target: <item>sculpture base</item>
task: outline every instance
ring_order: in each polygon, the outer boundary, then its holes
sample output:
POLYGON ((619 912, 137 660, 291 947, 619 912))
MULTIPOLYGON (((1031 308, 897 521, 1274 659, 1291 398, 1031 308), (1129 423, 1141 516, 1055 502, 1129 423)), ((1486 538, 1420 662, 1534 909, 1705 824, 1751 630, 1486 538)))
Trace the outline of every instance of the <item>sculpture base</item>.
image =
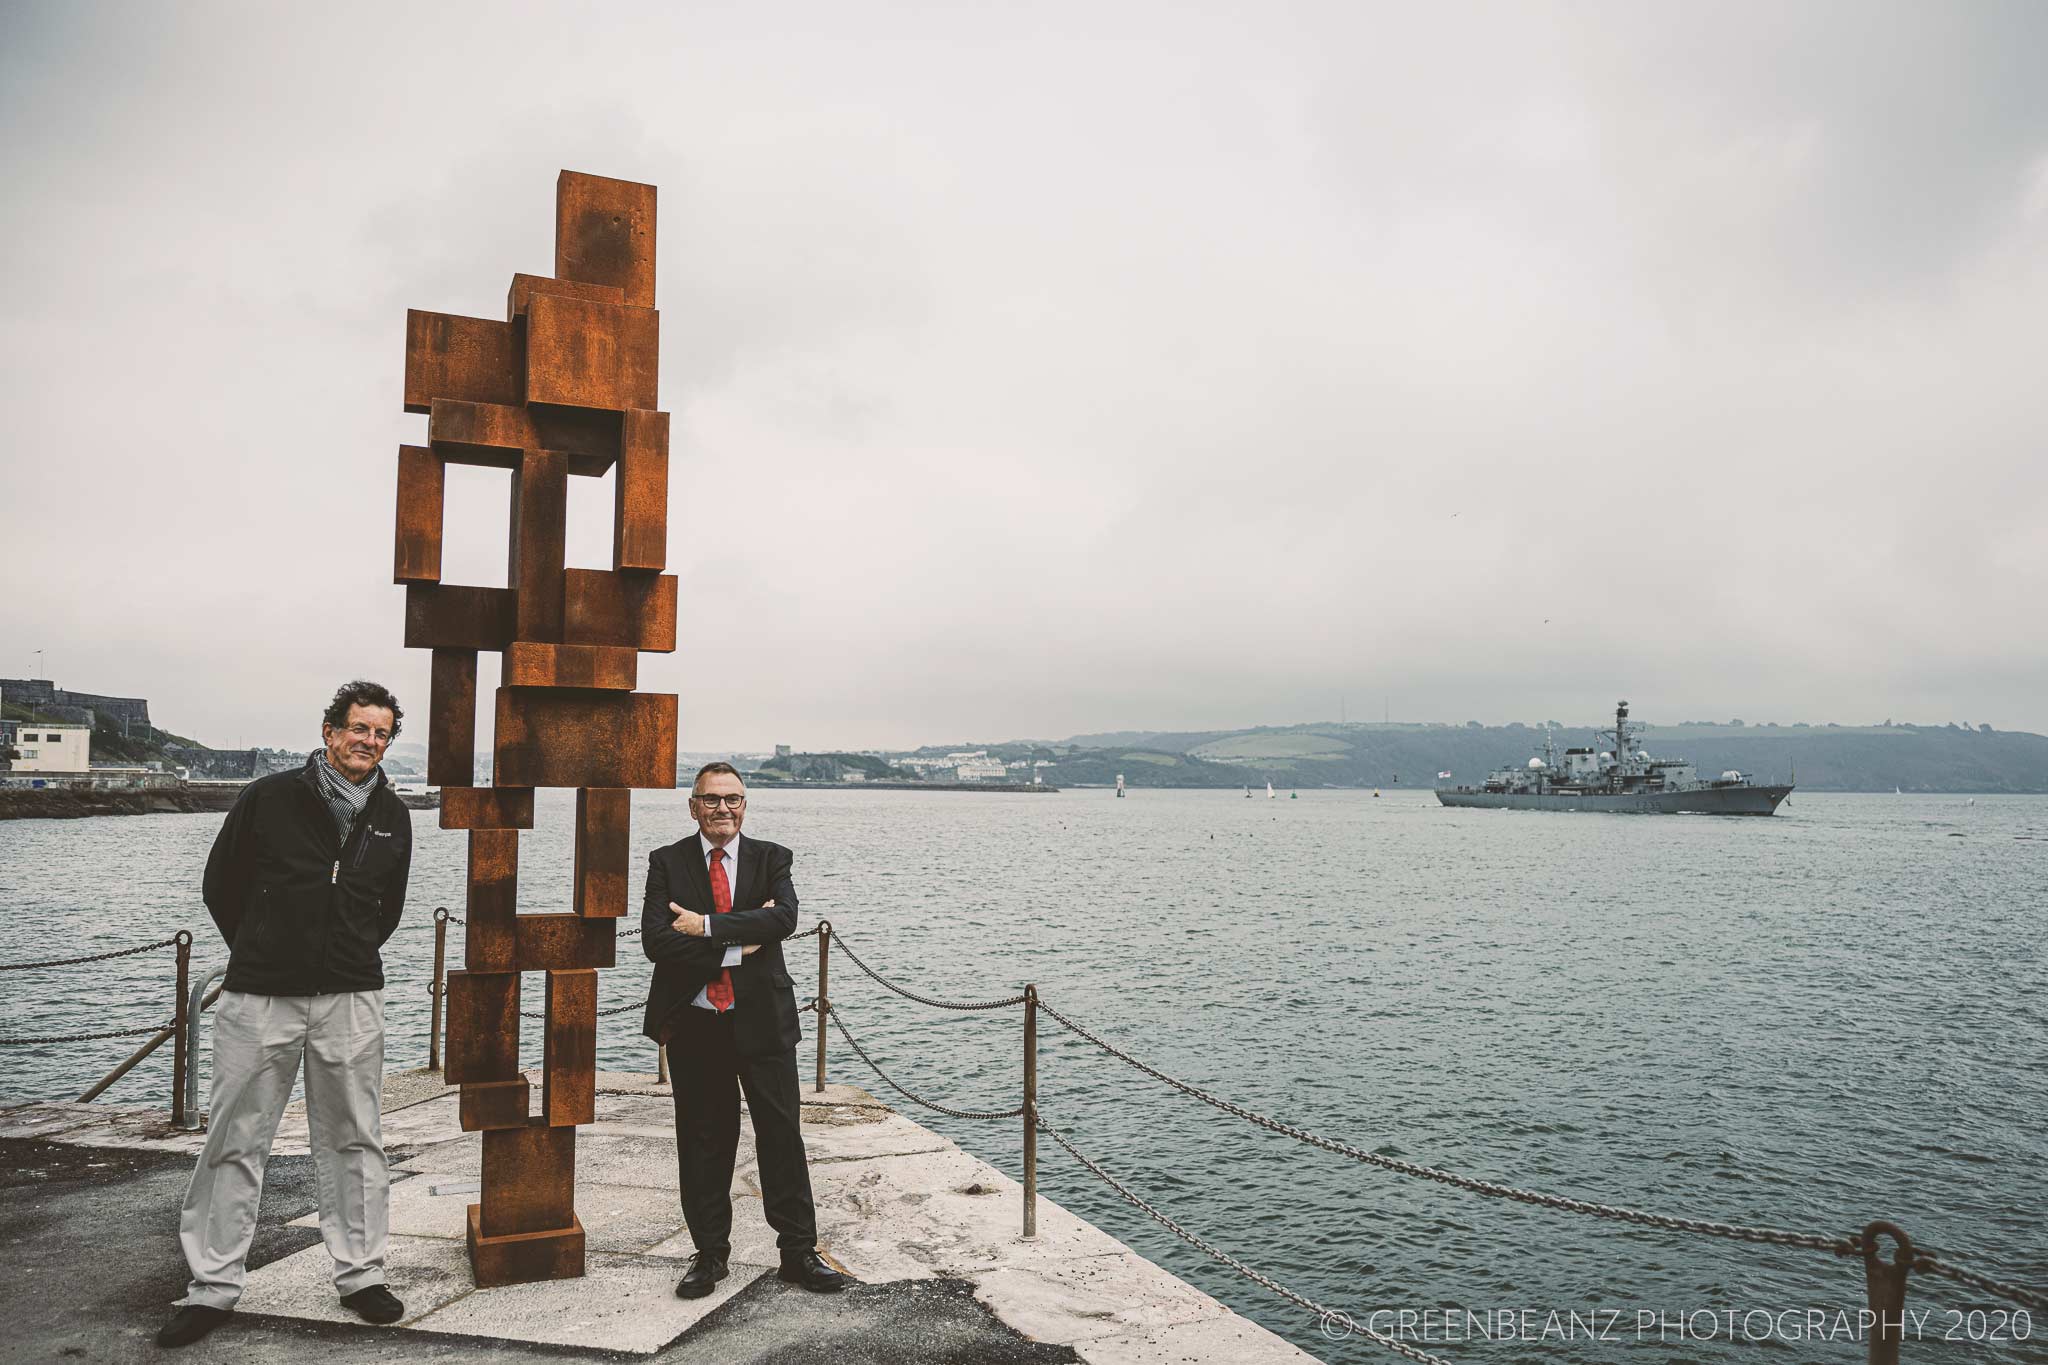
POLYGON ((572 1217, 572 1224, 565 1228, 528 1233, 486 1237, 480 1233, 480 1204, 468 1205, 467 1244, 475 1285, 480 1288, 539 1281, 579 1278, 585 1275, 585 1233, 579 1218, 572 1217))

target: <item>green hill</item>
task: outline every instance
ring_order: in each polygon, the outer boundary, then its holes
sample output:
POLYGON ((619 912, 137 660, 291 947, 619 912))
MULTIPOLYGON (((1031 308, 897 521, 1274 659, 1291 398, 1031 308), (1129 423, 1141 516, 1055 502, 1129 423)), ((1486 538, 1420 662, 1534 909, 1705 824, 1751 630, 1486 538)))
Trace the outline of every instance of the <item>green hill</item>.
MULTIPOLYGON (((1446 769, 1462 782, 1478 779, 1497 766, 1523 763, 1543 749, 1543 729, 1529 725, 1483 726, 1474 724, 1323 724, 1211 732, 1125 732, 1077 737, 1053 745, 988 745, 1008 757, 1031 748, 1056 756, 1045 780, 1069 785, 1109 781, 1121 770, 1129 785, 1222 787, 1271 781, 1276 787, 1428 787, 1446 769)), ((2048 793, 2048 736, 1954 726, 1791 726, 1694 723, 1643 727, 1643 743, 1656 756, 1690 758, 1704 774, 1736 769, 1763 779, 1793 779, 1803 790, 2005 793, 2048 793)), ((1593 744, 1594 726, 1556 728, 1556 747, 1593 744)))

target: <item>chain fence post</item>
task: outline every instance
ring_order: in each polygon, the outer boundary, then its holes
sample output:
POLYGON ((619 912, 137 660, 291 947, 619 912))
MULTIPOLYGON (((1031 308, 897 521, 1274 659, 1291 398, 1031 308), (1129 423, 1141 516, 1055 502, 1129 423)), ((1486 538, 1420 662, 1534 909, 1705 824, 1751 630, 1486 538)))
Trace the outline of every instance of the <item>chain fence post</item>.
POLYGON ((441 1058, 441 1045, 447 925, 450 914, 446 906, 437 907, 434 917, 435 929, 434 962, 432 980, 430 984, 431 1012, 428 1070, 438 1072, 442 1069, 441 1058))
POLYGON ((1869 1339, 1868 1365, 1899 1365, 1903 1326, 1904 1303, 1908 1278, 1916 1254, 1906 1233, 1895 1224, 1880 1220, 1869 1224, 1861 1235, 1868 1307, 1876 1317, 1875 1330, 1869 1339), (1897 1244, 1893 1260, 1887 1265, 1880 1255, 1878 1243, 1880 1236, 1890 1236, 1897 1244))
POLYGON ((192 1061, 187 1052, 187 997, 192 935, 185 929, 176 933, 176 992, 173 1018, 174 1044, 172 1124, 181 1127, 184 1121, 185 1072, 192 1061))
POLYGON ((1037 1129, 1036 1106, 1037 1078, 1037 1016, 1038 1000, 1034 984, 1026 984, 1024 991, 1023 1120, 1023 1196, 1022 1237, 1036 1239, 1037 1164, 1037 1129))
POLYGON ((815 1006, 818 1018, 815 1029, 817 1037, 816 1058, 815 1091, 821 1093, 825 1090, 827 1033, 825 1025, 829 1009, 828 996, 829 952, 832 931, 830 920, 821 920, 819 927, 818 985, 815 1006))

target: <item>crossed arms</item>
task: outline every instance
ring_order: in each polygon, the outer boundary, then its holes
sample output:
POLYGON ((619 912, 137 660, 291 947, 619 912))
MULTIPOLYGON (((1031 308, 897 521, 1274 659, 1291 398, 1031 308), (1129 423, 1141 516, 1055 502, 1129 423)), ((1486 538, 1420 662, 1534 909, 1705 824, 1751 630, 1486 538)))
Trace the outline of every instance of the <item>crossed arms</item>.
POLYGON ((762 906, 705 917, 675 904, 676 889, 671 887, 663 849, 651 853, 642 914, 642 942, 645 955, 653 962, 679 962, 711 972, 726 964, 727 950, 738 945, 744 955, 762 944, 783 940, 795 930, 799 907, 791 876, 792 855, 784 848, 767 852, 766 880, 769 896, 762 906))

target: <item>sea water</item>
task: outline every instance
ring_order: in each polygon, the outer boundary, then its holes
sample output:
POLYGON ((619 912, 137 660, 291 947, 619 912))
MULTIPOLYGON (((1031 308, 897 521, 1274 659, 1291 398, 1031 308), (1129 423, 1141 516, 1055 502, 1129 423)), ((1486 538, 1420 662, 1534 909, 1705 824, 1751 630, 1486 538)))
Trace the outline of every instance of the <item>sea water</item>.
MULTIPOLYGON (((872 968, 921 994, 961 1002, 1006 996, 1034 982, 1046 1002, 1157 1068, 1251 1109, 1370 1152, 1525 1189, 1695 1219, 1841 1236, 1888 1218, 1921 1242, 1999 1278, 2048 1285, 2048 978, 2041 953, 2048 874, 2048 798, 1799 794, 1771 819, 1444 810, 1428 793, 1133 791, 1027 795, 762 789, 753 794, 746 832, 792 846, 804 928, 826 917, 872 968)), ((1333 1362, 1393 1359, 1351 1323, 1458 1361, 1707 1360, 1863 1358, 1859 1261, 1664 1231, 1481 1196, 1324 1152, 1208 1107, 1040 1019, 1039 1105, 1044 1121, 1183 1228, 1344 1318, 1319 1319, 1181 1241, 1041 1138, 1040 1190, 1256 1321, 1333 1362)), ((197 892, 218 815, 0 823, 0 963, 91 953, 193 930, 198 965, 226 958, 197 892)), ((835 954, 830 997, 873 1059, 912 1092, 959 1109, 1000 1110, 1020 1103, 1022 1009, 942 1012, 893 995, 835 954)), ((165 950, 79 967, 0 973, 0 1038, 98 1031, 169 1018, 172 958, 165 950)), ((435 906, 462 913, 465 837, 417 811, 410 900, 386 956, 389 1067, 425 1063, 435 906)), ((1915 1276, 1905 1360, 2048 1361, 2048 1327, 1962 1286, 1915 1276)), ((112 1041, 0 1049, 0 1101, 76 1097, 134 1045, 112 1041)), ((561 913, 571 906, 573 794, 544 792, 521 844, 520 909, 561 913)), ((832 1032, 829 1077, 864 1086, 1008 1172, 1020 1172, 1022 1121, 960 1121, 917 1108, 871 1072, 832 1032)), ((635 794, 634 858, 689 831, 680 793, 635 794)), ((654 1056, 634 1009, 600 1019, 600 1066, 649 1072, 654 1056)), ((600 982, 599 1008, 638 1004, 651 969, 630 939, 600 982)), ((168 1100, 168 1046, 106 1094, 114 1104, 168 1100)), ((786 949, 801 1001, 815 993, 816 939, 786 949)), ((816 1020, 807 1014, 799 1070, 810 1081, 816 1020)))

